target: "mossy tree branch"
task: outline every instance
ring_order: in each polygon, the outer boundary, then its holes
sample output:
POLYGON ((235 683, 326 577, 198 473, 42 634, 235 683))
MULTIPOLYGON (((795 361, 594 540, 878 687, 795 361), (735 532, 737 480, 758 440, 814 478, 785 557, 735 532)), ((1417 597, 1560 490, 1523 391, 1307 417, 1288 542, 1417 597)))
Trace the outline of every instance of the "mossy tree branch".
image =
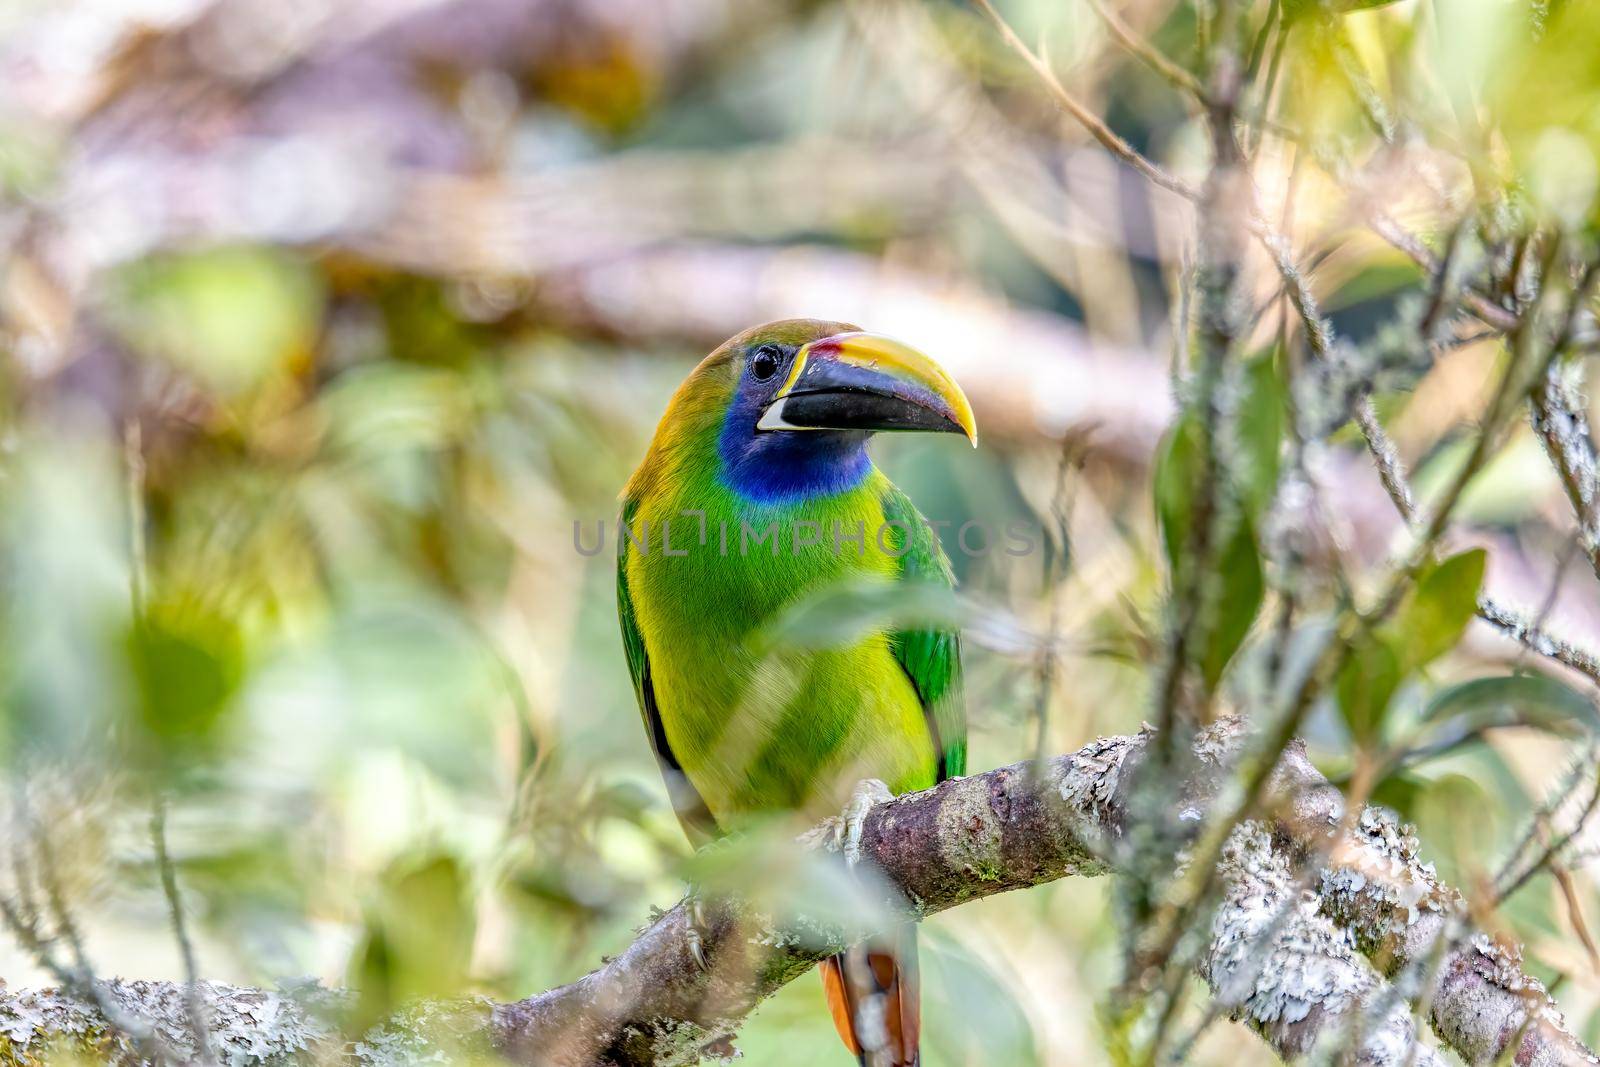
MULTIPOLYGON (((1327 841, 1342 819, 1342 795, 1311 766, 1298 742, 1284 751, 1272 776, 1264 821, 1241 824, 1220 861, 1222 892, 1199 968, 1222 1008, 1251 1026, 1290 1062, 1343 1045, 1356 1048, 1356 1063, 1430 1066, 1444 1061, 1414 1037, 1408 1004, 1434 975, 1440 980, 1426 1001, 1435 1033, 1471 1064, 1494 1062, 1512 1044, 1518 1065, 1597 1063, 1567 1028, 1541 985, 1524 974, 1514 954, 1471 930, 1460 899, 1419 860, 1416 842, 1390 819, 1369 810, 1345 842, 1327 841)), ((201 985, 218 1058, 231 1063, 327 1062, 329 1057, 365 1064, 413 1063, 422 1047, 494 1050, 516 1062, 545 1065, 659 1065, 691 1062, 718 1051, 760 1001, 866 930, 797 913, 775 918, 736 900, 687 900, 656 918, 624 952, 581 980, 519 1002, 496 1005, 483 1000, 421 1005, 352 1043, 338 1032, 344 995, 315 989, 297 994, 201 985)), ((868 863, 883 874, 878 922, 924 917, 978 898, 1078 874, 1107 874, 1119 863, 1133 776, 1153 733, 1103 739, 1042 764, 1017 764, 878 803, 807 835, 806 845, 868 863)), ((82 1044, 137 1062, 93 1008, 51 991, 0 994, 0 1039, 13 1059, 37 1055, 53 1041, 82 1044)), ((1185 822, 1203 823, 1249 737, 1243 724, 1230 719, 1201 732, 1194 747, 1198 771, 1179 793, 1185 822)), ((182 984, 103 982, 120 1007, 145 1019, 180 1053, 192 1040, 182 984)))

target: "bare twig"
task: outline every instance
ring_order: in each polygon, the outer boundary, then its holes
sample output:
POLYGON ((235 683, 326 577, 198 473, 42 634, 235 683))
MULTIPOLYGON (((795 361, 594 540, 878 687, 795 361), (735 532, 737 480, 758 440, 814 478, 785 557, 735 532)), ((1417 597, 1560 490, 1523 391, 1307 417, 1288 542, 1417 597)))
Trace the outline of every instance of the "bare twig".
POLYGON ((1584 918, 1580 895, 1570 869, 1564 863, 1552 863, 1550 869, 1562 893, 1570 924, 1584 946, 1594 971, 1600 975, 1600 950, 1584 918))
POLYGON ((1401 516, 1409 523, 1416 518, 1414 497, 1405 476, 1403 464, 1397 449, 1378 420, 1370 397, 1362 396, 1357 400, 1353 410, 1353 418, 1370 452, 1384 488, 1401 516))
POLYGON ((1325 643, 1314 665, 1306 671, 1260 748, 1243 769, 1241 790, 1223 815, 1214 814, 1195 847, 1186 894, 1158 917, 1157 960, 1165 960, 1175 948, 1193 916, 1210 895, 1216 884, 1217 861, 1232 829, 1253 815, 1264 793, 1279 754, 1291 742, 1318 694, 1326 692, 1341 670, 1362 645, 1364 638, 1393 613, 1421 568, 1430 559, 1462 492, 1488 456, 1490 443, 1497 437, 1513 399, 1526 391, 1525 370, 1532 342, 1523 342, 1507 366, 1468 458, 1441 495, 1429 519, 1417 531, 1410 554, 1392 569, 1384 591, 1366 613, 1346 609, 1337 631, 1325 643))
POLYGON ((57 935, 52 936, 44 931, 42 911, 29 903, 21 905, 0 893, 0 919, 20 944, 41 967, 53 975, 70 994, 97 1011, 106 1027, 123 1036, 144 1062, 162 1067, 173 1062, 170 1049, 145 1019, 129 1011, 112 996, 106 985, 95 975, 58 878, 53 851, 44 829, 34 823, 31 813, 24 808, 19 813, 19 832, 27 834, 33 849, 28 876, 19 868, 19 895, 28 900, 27 882, 34 879, 40 884, 57 935), (72 954, 71 962, 63 961, 56 951, 55 941, 64 938, 72 954))
POLYGON ((1107 150, 1140 173, 1154 184, 1190 200, 1198 200, 1200 195, 1197 189, 1152 162, 1108 126, 1064 87, 1046 61, 1021 41, 1010 25, 988 0, 974 0, 975 4, 989 17, 1006 42, 1033 71, 1047 88, 1057 105, 1079 123, 1107 150))
POLYGON ((1351 95, 1356 101, 1368 123, 1383 142, 1391 145, 1395 138, 1395 121, 1367 74, 1342 22, 1336 16, 1326 15, 1322 27, 1332 40, 1335 66, 1351 95))
POLYGON ((1549 632, 1536 620, 1514 610, 1491 598, 1481 597, 1478 606, 1478 615, 1508 637, 1535 652, 1586 676, 1596 684, 1600 684, 1600 657, 1587 649, 1549 632))
POLYGON ((129 578, 131 607, 136 622, 142 619, 147 603, 147 555, 145 533, 145 461, 143 451, 141 425, 137 416, 127 419, 124 429, 123 449, 130 564, 129 578))
POLYGON ((158 796, 153 802, 150 823, 150 835, 162 889, 167 903, 172 931, 180 951, 185 982, 185 1007, 188 1025, 202 1064, 211 1067, 217 1062, 200 992, 196 955, 188 930, 174 866, 168 848, 166 826, 166 802, 158 796))
MULTIPOLYGON (((1576 777, 1576 782, 1588 784, 1587 798, 1567 829, 1549 839, 1537 854, 1516 873, 1504 872, 1496 887, 1494 904, 1498 906, 1515 893, 1543 869, 1557 860, 1586 825, 1600 803, 1600 777, 1596 777, 1593 755, 1593 748, 1578 765, 1588 773, 1576 777)), ((1548 813, 1553 817, 1557 808, 1566 800, 1567 796, 1560 796, 1552 799, 1548 813)), ((1540 820, 1536 825, 1547 829, 1547 824, 1540 820)))
POLYGON ((1126 49, 1179 89, 1205 105, 1209 103, 1207 93, 1199 81, 1192 73, 1175 63, 1133 30, 1105 0, 1090 0, 1091 4, 1118 42, 1126 49))
MULTIPOLYGON (((1060 658, 1059 634, 1061 622, 1062 577, 1055 569, 1047 567, 1045 577, 1047 585, 1047 627, 1040 645, 1040 660, 1036 692, 1034 758, 1042 764, 1048 751, 1050 709, 1054 697, 1055 681, 1060 658)), ((1072 507, 1077 480, 1071 476, 1081 465, 1081 450, 1078 442, 1069 437, 1063 441, 1059 458, 1055 487, 1050 503, 1050 516, 1060 539, 1060 557, 1068 565, 1072 565, 1071 524, 1072 507)))
POLYGON ((1596 575, 1600 578, 1600 464, 1582 400, 1566 379, 1563 365, 1558 362, 1552 364, 1531 398, 1531 423, 1556 471, 1577 519, 1580 542, 1596 575))

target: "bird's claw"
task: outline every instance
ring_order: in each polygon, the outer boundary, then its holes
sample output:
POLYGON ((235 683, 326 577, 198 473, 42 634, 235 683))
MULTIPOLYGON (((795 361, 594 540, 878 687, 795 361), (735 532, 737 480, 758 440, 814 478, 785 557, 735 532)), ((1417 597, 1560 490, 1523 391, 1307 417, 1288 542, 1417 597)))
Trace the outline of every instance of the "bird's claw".
POLYGON ((855 786, 850 799, 841 815, 834 820, 833 849, 843 854, 848 865, 854 867, 861 861, 861 840, 864 832, 866 815, 877 805, 894 797, 883 781, 873 778, 860 780, 855 786))
POLYGON ((706 924, 702 903, 697 893, 691 891, 685 902, 688 920, 685 930, 685 937, 689 952, 699 970, 704 973, 709 970, 704 948, 704 940, 701 933, 706 924))

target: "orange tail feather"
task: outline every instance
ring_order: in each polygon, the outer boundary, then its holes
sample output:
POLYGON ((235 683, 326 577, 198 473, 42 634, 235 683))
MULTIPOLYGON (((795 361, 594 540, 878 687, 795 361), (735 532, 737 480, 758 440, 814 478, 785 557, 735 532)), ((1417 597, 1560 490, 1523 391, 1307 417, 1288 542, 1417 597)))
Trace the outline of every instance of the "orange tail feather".
POLYGON ((920 985, 915 926, 908 925, 883 937, 854 947, 819 964, 829 1010, 842 1040, 863 1067, 920 1067, 920 985))

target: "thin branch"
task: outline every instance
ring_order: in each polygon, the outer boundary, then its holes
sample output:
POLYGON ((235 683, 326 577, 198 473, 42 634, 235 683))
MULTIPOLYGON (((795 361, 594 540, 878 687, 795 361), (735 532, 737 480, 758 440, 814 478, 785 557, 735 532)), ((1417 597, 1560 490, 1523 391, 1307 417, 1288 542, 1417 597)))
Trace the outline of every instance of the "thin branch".
POLYGON ((153 802, 150 823, 150 834, 163 893, 167 903, 172 931, 179 948, 185 980, 185 1005, 188 1024, 202 1063, 209 1067, 217 1063, 200 993, 196 955, 188 930, 174 866, 168 848, 166 826, 166 802, 158 796, 153 802))
MULTIPOLYGON (((1595 777, 1595 769, 1592 765, 1589 769, 1590 786, 1587 797, 1570 827, 1547 842, 1538 854, 1516 876, 1501 880, 1502 884, 1496 888, 1495 904, 1499 905, 1514 894, 1545 867, 1557 860, 1587 824, 1600 804, 1600 778, 1595 777)), ((1586 759, 1585 763, 1593 764, 1593 759, 1586 759)))
POLYGON ((141 622, 146 607, 148 583, 146 538, 145 487, 146 464, 143 452, 141 424, 136 416, 128 419, 124 428, 124 467, 130 562, 129 579, 131 607, 135 622, 141 622))
MULTIPOLYGON (((1047 566, 1045 576, 1047 588, 1047 626, 1040 645, 1040 660, 1036 683, 1034 759, 1042 764, 1047 755, 1050 713, 1061 655, 1059 638, 1064 578, 1054 567, 1047 566)), ((1082 470, 1082 443, 1069 436, 1063 439, 1058 464, 1055 486, 1049 506, 1050 516, 1060 540, 1060 557, 1068 567, 1072 565, 1071 518, 1078 480, 1071 475, 1082 470)))
POLYGON ((1555 863, 1551 865, 1551 872, 1561 890, 1568 917, 1569 923, 1585 948, 1594 971, 1600 975, 1600 950, 1584 918, 1580 896, 1570 869, 1563 863, 1555 863))
MULTIPOLYGON (((1476 614, 1527 649, 1583 674, 1600 685, 1600 656, 1568 640, 1551 634, 1545 629, 1542 618, 1520 613, 1484 593, 1479 600, 1476 614)), ((1409 484, 1404 464, 1393 442, 1377 418, 1369 397, 1358 398, 1352 413, 1380 476, 1381 481, 1397 512, 1408 525, 1416 525, 1417 515, 1414 494, 1409 484)))
POLYGON ((1525 394, 1524 369, 1530 359, 1532 329, 1525 328, 1517 333, 1518 344, 1495 391, 1468 458, 1445 489, 1427 521, 1418 525, 1410 554, 1391 570, 1384 592, 1366 613, 1346 608, 1338 626, 1287 701, 1262 746, 1243 769, 1241 789, 1223 817, 1214 815, 1194 849, 1187 892, 1158 916, 1156 961, 1166 961, 1216 884, 1218 860, 1233 829, 1254 814, 1264 795, 1278 755, 1298 732, 1317 695, 1326 692, 1367 636, 1392 614, 1433 552, 1465 487, 1487 458, 1491 442, 1497 437, 1513 399, 1525 394))
POLYGON ((1567 381, 1562 363, 1555 362, 1537 386, 1531 400, 1531 424, 1554 468, 1576 517, 1581 545, 1596 575, 1600 578, 1600 463, 1582 399, 1567 381))
POLYGON ((1345 24, 1336 16, 1324 15, 1323 29, 1331 36, 1336 68, 1350 93, 1374 131, 1385 144, 1392 144, 1395 138, 1395 122, 1386 105, 1369 78, 1351 42, 1345 24))
MULTIPOLYGON (((1271 11, 1278 13, 1275 20, 1276 31, 1264 89, 1260 96, 1258 106, 1263 114, 1270 114, 1278 88, 1281 66, 1291 29, 1291 21, 1282 16, 1282 0, 1273 0, 1271 11)), ((1258 126, 1250 132, 1247 149, 1253 155, 1259 145, 1265 126, 1258 126)), ((1250 69, 1251 81, 1259 67, 1253 64, 1250 69)))
POLYGON ((1255 37, 1249 52, 1245 74, 1245 82, 1253 83, 1260 68, 1260 64, 1265 55, 1266 44, 1274 29, 1278 27, 1282 12, 1280 0, 1270 0, 1267 13, 1255 37))
MULTIPOLYGON (((1382 209, 1367 204, 1367 223, 1374 232, 1392 246, 1406 255, 1431 275, 1440 269, 1440 261, 1423 242, 1382 209)), ((1467 289, 1460 296, 1468 311, 1487 325, 1502 333, 1508 332, 1515 328, 1519 319, 1518 314, 1503 307, 1476 290, 1467 289)))
POLYGON ((1089 0, 1090 4, 1123 47, 1180 90, 1193 97, 1204 106, 1210 106, 1208 95, 1197 78, 1190 72, 1177 64, 1139 35, 1103 0, 1089 0))
POLYGON ((1396 447, 1379 422, 1370 396, 1362 396, 1356 401, 1353 411, 1353 418, 1370 452, 1384 488, 1399 513, 1408 524, 1415 521, 1416 513, 1414 496, 1405 476, 1403 462, 1396 447))
POLYGON ((974 0, 975 4, 989 17, 1006 42, 1027 64, 1045 85, 1060 108, 1076 120, 1108 151, 1132 167, 1154 184, 1192 201, 1199 199, 1199 191, 1151 161, 1107 125, 1063 86, 1047 62, 1021 41, 1009 24, 988 0, 974 0))
POLYGON ((1479 599, 1478 615, 1508 637, 1535 652, 1584 675, 1596 684, 1600 684, 1600 656, 1577 644, 1548 632, 1535 619, 1507 607, 1498 601, 1485 596, 1479 599))
POLYGON ((141 1015, 128 1011, 94 973, 56 875, 53 854, 43 828, 35 825, 30 813, 21 819, 33 842, 35 855, 28 875, 18 868, 19 891, 25 903, 20 905, 0 893, 0 920, 40 967, 52 974, 66 991, 98 1013, 103 1028, 122 1037, 143 1062, 162 1067, 172 1062, 171 1052, 164 1041, 141 1015), (41 912, 28 903, 28 881, 35 880, 41 885, 57 932, 55 936, 45 933, 41 912), (73 957, 71 962, 63 961, 55 951, 58 938, 65 938, 73 957))

